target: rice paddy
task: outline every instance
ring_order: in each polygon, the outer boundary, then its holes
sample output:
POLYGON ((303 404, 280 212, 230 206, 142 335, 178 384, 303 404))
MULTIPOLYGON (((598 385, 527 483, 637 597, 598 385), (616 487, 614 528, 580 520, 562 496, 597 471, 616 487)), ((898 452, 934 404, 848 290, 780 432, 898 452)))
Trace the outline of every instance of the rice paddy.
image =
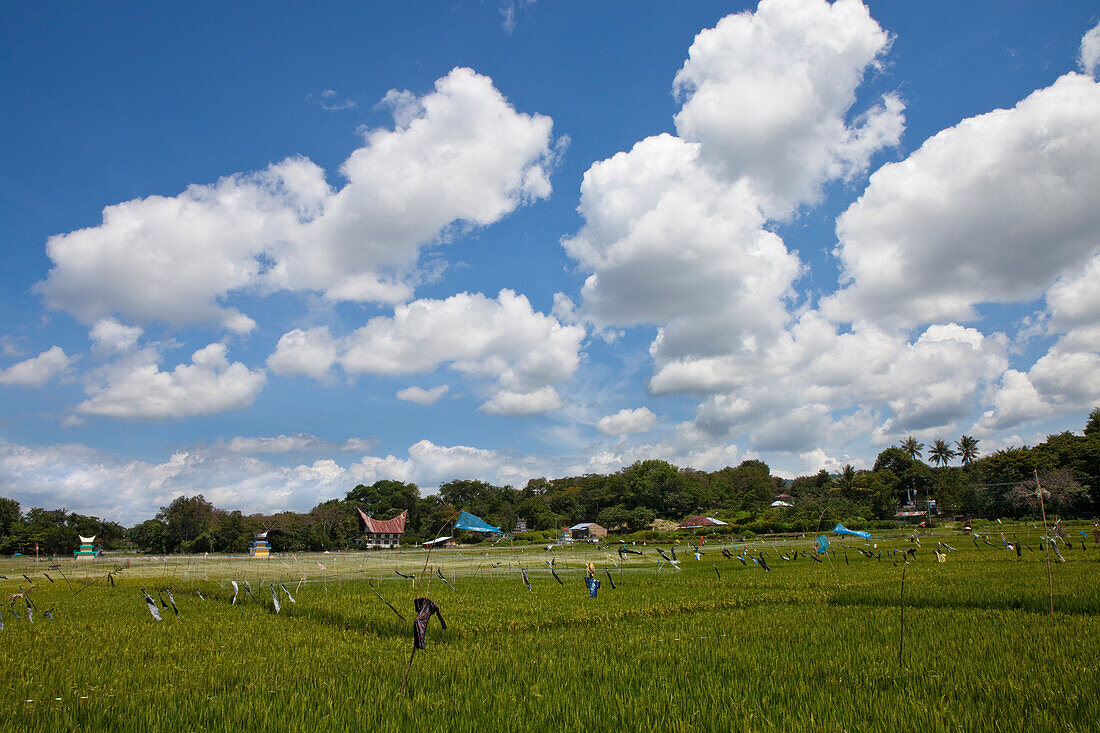
POLYGON ((52 564, 19 558, 0 560, 4 599, 33 583, 34 624, 22 599, 2 603, 0 725, 5 730, 332 730, 367 727, 385 730, 813 730, 1095 730, 1100 696, 1100 548, 1074 538, 1053 568, 1055 613, 1050 615, 1046 568, 1034 529, 1014 527, 1028 548, 1018 557, 997 538, 975 541, 962 533, 922 531, 919 548, 906 565, 902 551, 916 548, 909 533, 875 537, 873 543, 835 538, 822 563, 793 551, 812 552, 812 537, 707 545, 698 561, 686 545, 678 546, 679 568, 661 562, 652 545, 620 562, 614 546, 449 549, 432 551, 421 587, 394 572, 420 576, 426 558, 423 550, 271 557, 129 557, 130 566, 107 578, 126 558, 52 564), (413 597, 429 596, 439 604, 447 629, 431 618, 426 649, 414 655, 405 691, 401 687, 412 652, 413 597), (594 563, 602 586, 592 599, 583 581, 585 563, 594 563), (931 550, 940 540, 956 548, 940 564, 931 550), (162 622, 151 617, 141 589, 157 599, 162 622), (170 588, 178 614, 158 602, 170 588), (275 614, 272 588, 282 608, 275 614))

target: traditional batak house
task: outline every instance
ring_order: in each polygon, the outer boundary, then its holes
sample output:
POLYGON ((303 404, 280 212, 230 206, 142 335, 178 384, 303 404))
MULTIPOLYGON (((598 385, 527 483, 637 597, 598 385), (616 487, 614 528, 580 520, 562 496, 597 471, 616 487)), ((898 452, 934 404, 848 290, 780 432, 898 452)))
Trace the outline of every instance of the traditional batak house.
POLYGON ((78 550, 74 552, 74 556, 77 561, 85 561, 94 560, 96 556, 96 552, 93 544, 96 536, 86 537, 78 535, 79 540, 81 544, 78 550))
POLYGON ((249 549, 250 557, 265 558, 269 557, 270 548, 267 541, 267 531, 253 535, 253 541, 249 549))
POLYGON ((401 537, 404 531, 407 515, 407 510, 388 520, 380 520, 369 517, 362 510, 357 509, 365 527, 362 543, 365 548, 395 548, 399 546, 401 537))

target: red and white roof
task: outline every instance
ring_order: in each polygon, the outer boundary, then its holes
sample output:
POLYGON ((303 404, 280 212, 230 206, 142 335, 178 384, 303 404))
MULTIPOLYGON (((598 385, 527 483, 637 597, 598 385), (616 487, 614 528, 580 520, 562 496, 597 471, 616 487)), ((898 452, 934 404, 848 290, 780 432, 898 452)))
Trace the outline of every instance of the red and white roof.
POLYGON ((395 517, 388 520, 380 520, 369 517, 361 510, 356 508, 360 515, 366 526, 366 531, 373 534, 382 533, 394 533, 401 534, 404 530, 407 517, 407 510, 403 512, 395 517))

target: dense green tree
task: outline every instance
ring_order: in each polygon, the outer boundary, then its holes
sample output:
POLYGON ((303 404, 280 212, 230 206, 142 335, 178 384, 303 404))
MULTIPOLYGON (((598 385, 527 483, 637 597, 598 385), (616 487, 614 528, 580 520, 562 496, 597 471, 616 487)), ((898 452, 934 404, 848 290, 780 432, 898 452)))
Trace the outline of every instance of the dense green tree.
POLYGON ((412 512, 420 495, 419 489, 416 484, 384 479, 375 482, 370 486, 359 485, 347 493, 345 501, 358 505, 368 516, 387 520, 403 511, 412 512))
POLYGON ((528 496, 520 501, 516 509, 518 516, 526 520, 527 527, 531 530, 542 531, 555 529, 560 526, 561 520, 539 496, 528 496))
POLYGON ((247 551, 251 540, 252 533, 246 525, 241 511, 223 512, 219 517, 213 531, 214 552, 242 553, 247 551))
POLYGON ((154 553, 166 553, 168 549, 168 527, 163 521, 154 518, 145 521, 129 529, 127 535, 128 539, 139 551, 154 553))
POLYGON ((931 487, 931 471, 928 466, 910 456, 908 452, 902 448, 891 447, 882 451, 878 456, 874 465, 874 472, 888 471, 897 479, 896 488, 900 494, 904 494, 906 498, 914 500, 918 496, 925 494, 931 487))
POLYGON ((156 518, 167 526, 167 552, 185 551, 183 552, 201 551, 205 548, 197 547, 200 536, 211 535, 217 522, 218 510, 200 494, 193 497, 179 496, 168 507, 162 507, 156 518))
POLYGON ((22 513, 19 502, 12 499, 0 497, 0 538, 7 536, 12 529, 22 520, 22 513))
POLYGON ((643 507, 629 509, 621 505, 603 509, 596 519, 597 523, 613 532, 633 532, 645 529, 653 522, 655 516, 651 509, 643 507))
POLYGON ((965 511, 965 504, 968 493, 971 487, 971 481, 966 471, 959 468, 947 468, 935 473, 933 477, 932 495, 941 511, 946 513, 953 514, 965 511))
POLYGON ((1100 406, 1096 406, 1091 411, 1083 431, 1085 436, 1091 436, 1100 434, 1100 406))

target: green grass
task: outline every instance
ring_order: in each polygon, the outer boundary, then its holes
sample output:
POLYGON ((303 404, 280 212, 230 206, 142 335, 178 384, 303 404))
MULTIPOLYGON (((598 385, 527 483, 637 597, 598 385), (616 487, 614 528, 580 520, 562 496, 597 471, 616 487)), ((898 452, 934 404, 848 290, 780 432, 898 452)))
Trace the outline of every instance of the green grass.
MULTIPOLYGON (((1067 563, 1054 565, 1055 615, 1051 616, 1042 552, 1013 553, 941 534, 958 549, 944 565, 934 562, 926 533, 915 559, 905 570, 905 646, 898 667, 900 564, 865 559, 851 549, 823 563, 781 561, 773 544, 749 544, 751 551, 767 548, 771 573, 722 558, 719 547, 709 547, 701 563, 682 550, 682 571, 657 566, 654 551, 628 559, 621 577, 607 550, 582 548, 554 551, 564 587, 553 581, 539 548, 434 551, 430 563, 443 569, 455 591, 434 576, 418 591, 392 571, 420 574, 423 551, 282 557, 259 561, 236 558, 177 558, 135 561, 108 585, 111 560, 78 566, 65 560, 65 579, 22 558, 0 562, 4 596, 27 584, 21 572, 35 580, 36 623, 13 620, 6 603, 0 641, 0 727, 6 730, 332 730, 369 727, 385 730, 818 730, 1095 730, 1100 650, 1100 548, 1063 550, 1067 563), (449 629, 430 621, 428 648, 416 654, 406 695, 400 688, 411 650, 412 598, 422 593, 438 601, 449 629), (142 586, 152 593, 172 585, 181 615, 162 609, 164 622, 154 622, 140 596, 142 586), (582 580, 587 560, 596 562, 604 587, 590 600, 582 580), (291 605, 281 593, 282 614, 273 614, 269 584, 284 582, 299 602, 291 605), (230 579, 250 582, 256 597, 231 607, 230 579), (367 579, 407 617, 403 622, 371 592, 367 579), (518 568, 526 566, 534 590, 525 589, 518 568), (611 568, 619 588, 612 591, 603 568, 611 568), (55 620, 41 617, 52 606, 55 620)), ((880 549, 912 547, 906 539, 875 537, 880 549)), ((811 549, 811 538, 779 544, 779 548, 811 549)))

